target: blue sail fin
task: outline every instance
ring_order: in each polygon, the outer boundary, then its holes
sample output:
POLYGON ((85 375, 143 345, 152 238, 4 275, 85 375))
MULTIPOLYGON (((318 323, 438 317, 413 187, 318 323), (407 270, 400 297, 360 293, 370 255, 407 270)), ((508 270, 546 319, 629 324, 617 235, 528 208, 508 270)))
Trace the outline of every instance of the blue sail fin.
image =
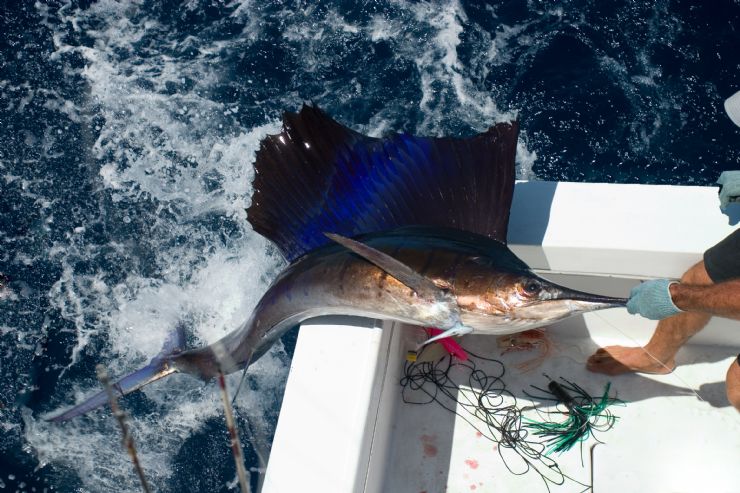
POLYGON ((282 133, 264 138, 256 155, 252 202, 247 211, 249 220, 255 230, 276 244, 286 258, 291 261, 330 241, 323 233, 330 232, 349 237, 414 225, 448 227, 484 235, 505 243, 515 176, 515 158, 518 129, 518 122, 499 123, 482 133, 469 138, 434 138, 397 134, 382 139, 365 136, 336 122, 318 108, 304 105, 300 113, 285 113, 282 133))

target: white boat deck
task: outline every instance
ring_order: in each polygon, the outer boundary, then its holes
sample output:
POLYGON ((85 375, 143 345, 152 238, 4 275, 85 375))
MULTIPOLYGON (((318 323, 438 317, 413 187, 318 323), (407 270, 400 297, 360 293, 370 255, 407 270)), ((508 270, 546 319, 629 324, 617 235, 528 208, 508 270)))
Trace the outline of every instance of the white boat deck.
MULTIPOLYGON (((407 351, 424 338, 421 329, 368 320, 339 317, 313 320, 301 327, 262 492, 316 491, 329 492, 547 492, 541 477, 533 472, 516 476, 508 470, 495 445, 469 424, 437 404, 415 405, 402 402, 400 381, 407 351)), ((727 402, 724 391, 724 373, 740 350, 740 322, 716 319, 678 353, 678 368, 672 374, 607 376, 586 372, 584 362, 597 347, 611 344, 634 345, 647 341, 656 323, 627 314, 624 309, 612 309, 566 320, 547 329, 556 345, 550 357, 539 367, 527 373, 516 370, 516 363, 534 357, 534 353, 500 353, 494 336, 465 336, 462 345, 478 354, 500 360, 506 365, 505 384, 520 406, 528 405, 524 393, 533 384, 543 387, 548 383, 542 373, 574 381, 594 395, 600 395, 607 381, 626 405, 612 408, 619 419, 613 429, 598 436, 603 444, 589 440, 583 448, 552 456, 566 475, 589 486, 597 493, 637 491, 664 492, 738 492, 740 453, 740 415, 727 402)), ((678 276, 701 257, 702 252, 735 229, 717 209, 716 188, 530 182, 517 184, 509 235, 510 247, 543 276, 569 287, 624 297, 640 279, 678 276)), ((568 479, 562 486, 550 485, 550 491, 582 491, 586 488, 568 479)), ((509 459, 512 469, 522 465, 509 459)))

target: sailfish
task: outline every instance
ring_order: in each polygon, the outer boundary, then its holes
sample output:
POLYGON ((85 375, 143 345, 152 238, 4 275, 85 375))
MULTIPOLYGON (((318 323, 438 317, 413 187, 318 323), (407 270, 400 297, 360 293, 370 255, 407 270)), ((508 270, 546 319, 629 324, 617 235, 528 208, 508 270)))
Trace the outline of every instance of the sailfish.
MULTIPOLYGON (((266 352, 285 332, 312 317, 338 314, 398 321, 411 325, 441 328, 441 337, 477 333, 504 335, 542 326, 576 314, 625 305, 626 300, 572 290, 539 277, 505 245, 515 179, 515 158, 519 127, 517 121, 497 123, 484 132, 468 138, 431 138, 399 133, 383 138, 368 137, 337 122, 317 107, 304 105, 298 113, 284 113, 281 133, 264 138, 256 154, 252 201, 246 213, 254 230, 275 244, 289 263, 263 295, 247 321, 221 339, 205 347, 186 349, 181 329, 174 332, 161 351, 147 366, 118 380, 113 388, 123 396, 172 373, 183 372, 207 381, 220 374, 244 370, 266 352)), ((63 421, 88 412, 108 401, 104 390, 70 409, 46 419, 63 421)))

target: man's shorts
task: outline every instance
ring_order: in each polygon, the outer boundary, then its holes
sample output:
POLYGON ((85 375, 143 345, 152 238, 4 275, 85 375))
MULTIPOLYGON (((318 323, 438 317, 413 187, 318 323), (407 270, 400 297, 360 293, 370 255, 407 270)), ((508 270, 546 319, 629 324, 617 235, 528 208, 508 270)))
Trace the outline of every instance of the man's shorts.
POLYGON ((718 283, 736 278, 740 278, 740 229, 736 230, 723 240, 709 249, 704 254, 704 262, 706 270, 713 282, 718 283))

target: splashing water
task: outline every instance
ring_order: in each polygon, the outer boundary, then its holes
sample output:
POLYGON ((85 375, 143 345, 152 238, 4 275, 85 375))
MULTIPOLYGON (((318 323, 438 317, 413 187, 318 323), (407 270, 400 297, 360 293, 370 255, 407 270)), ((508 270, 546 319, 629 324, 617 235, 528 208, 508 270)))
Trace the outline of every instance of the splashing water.
MULTIPOLYGON (((249 203, 253 155, 261 138, 279 130, 280 113, 312 100, 341 122, 372 136, 397 131, 431 135, 470 135, 498 121, 519 117, 523 131, 517 153, 519 178, 570 180, 711 184, 721 170, 738 168, 738 130, 722 115, 721 101, 736 90, 738 3, 683 7, 669 2, 605 4, 594 0, 550 3, 530 1, 488 5, 459 1, 318 2, 192 1, 182 3, 104 0, 8 5, 0 13, 0 133, 0 333, 3 355, 0 371, 0 488, 43 491, 140 491, 110 415, 105 410, 60 426, 43 422, 42 414, 97 390, 94 366, 102 361, 113 376, 133 371, 154 356, 177 321, 187 323, 193 345, 206 344, 239 327, 284 263, 270 245, 249 228, 244 209, 249 203)), ((217 387, 176 375, 124 400, 143 467, 156 491, 228 491, 235 482, 217 387)), ((293 334, 256 364, 236 404, 243 435, 247 462, 256 471, 272 437, 291 352, 293 334)))

